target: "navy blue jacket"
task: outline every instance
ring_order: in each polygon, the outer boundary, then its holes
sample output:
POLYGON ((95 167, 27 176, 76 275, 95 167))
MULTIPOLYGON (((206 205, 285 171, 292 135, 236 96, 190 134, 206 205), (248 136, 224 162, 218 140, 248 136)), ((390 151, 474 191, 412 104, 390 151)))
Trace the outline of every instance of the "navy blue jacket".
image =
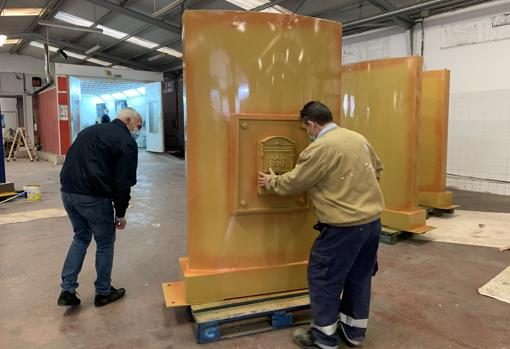
POLYGON ((109 198, 113 201, 116 216, 120 218, 124 216, 129 203, 131 187, 136 184, 136 174, 138 158, 138 148, 127 127, 122 121, 117 119, 112 122, 91 126, 80 132, 68 152, 60 174, 61 190, 66 192, 92 196, 109 198))

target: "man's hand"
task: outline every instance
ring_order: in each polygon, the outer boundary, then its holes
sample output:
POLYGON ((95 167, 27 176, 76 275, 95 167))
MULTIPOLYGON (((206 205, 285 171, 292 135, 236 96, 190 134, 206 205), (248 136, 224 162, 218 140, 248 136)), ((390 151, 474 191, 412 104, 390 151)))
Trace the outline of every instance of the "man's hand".
POLYGON ((115 221, 116 229, 122 230, 123 229, 126 227, 127 223, 126 219, 124 217, 120 218, 119 217, 115 217, 115 221))
POLYGON ((259 172, 258 175, 258 183, 260 187, 267 187, 267 184, 270 178, 275 175, 275 174, 271 168, 269 168, 269 174, 267 174, 263 172, 259 172))

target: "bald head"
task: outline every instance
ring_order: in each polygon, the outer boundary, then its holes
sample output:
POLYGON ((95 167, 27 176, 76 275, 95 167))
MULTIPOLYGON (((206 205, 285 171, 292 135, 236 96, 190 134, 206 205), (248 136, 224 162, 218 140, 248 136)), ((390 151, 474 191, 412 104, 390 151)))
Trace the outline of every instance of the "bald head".
POLYGON ((139 130, 141 129, 143 124, 143 120, 141 116, 135 109, 131 108, 127 108, 123 109, 117 114, 117 118, 120 120, 128 127, 129 131, 134 131, 139 130))

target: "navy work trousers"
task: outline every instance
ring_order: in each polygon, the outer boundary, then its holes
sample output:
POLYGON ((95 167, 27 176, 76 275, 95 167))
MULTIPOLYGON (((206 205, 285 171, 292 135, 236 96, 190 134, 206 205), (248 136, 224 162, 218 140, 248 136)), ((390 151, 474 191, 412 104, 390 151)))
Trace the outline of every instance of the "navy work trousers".
POLYGON ((321 232, 315 241, 310 253, 308 268, 308 278, 311 307, 313 318, 312 333, 318 346, 325 349, 336 348, 338 344, 338 331, 342 331, 347 339, 352 344, 360 344, 364 339, 368 321, 371 287, 371 279, 377 269, 377 253, 382 225, 379 219, 372 222, 362 225, 341 227, 319 224, 315 228, 321 232))

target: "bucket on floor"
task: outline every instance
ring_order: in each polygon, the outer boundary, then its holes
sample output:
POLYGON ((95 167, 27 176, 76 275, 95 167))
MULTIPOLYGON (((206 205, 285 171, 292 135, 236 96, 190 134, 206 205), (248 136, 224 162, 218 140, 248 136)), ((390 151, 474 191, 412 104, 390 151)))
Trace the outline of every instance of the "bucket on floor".
POLYGON ((26 193, 26 200, 29 201, 40 201, 41 199, 41 187, 40 185, 32 184, 28 184, 30 185, 25 185, 24 184, 23 189, 26 193))

